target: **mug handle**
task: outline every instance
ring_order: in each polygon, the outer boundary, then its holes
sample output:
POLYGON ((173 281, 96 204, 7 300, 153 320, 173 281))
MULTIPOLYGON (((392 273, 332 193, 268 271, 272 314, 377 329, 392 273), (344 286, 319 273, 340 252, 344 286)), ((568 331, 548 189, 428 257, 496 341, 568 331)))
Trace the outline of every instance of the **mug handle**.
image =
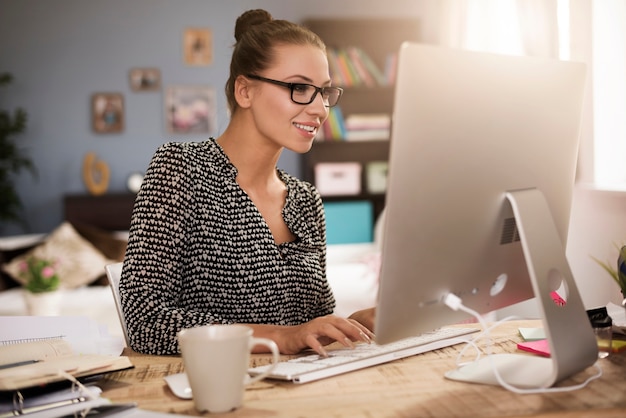
POLYGON ((267 370, 260 374, 253 377, 248 376, 245 380, 245 386, 250 384, 261 380, 269 375, 274 369, 280 360, 279 356, 279 352, 278 348, 276 344, 273 340, 264 338, 251 338, 250 343, 250 349, 257 345, 263 345, 267 347, 271 350, 272 354, 272 362, 270 366, 267 370))

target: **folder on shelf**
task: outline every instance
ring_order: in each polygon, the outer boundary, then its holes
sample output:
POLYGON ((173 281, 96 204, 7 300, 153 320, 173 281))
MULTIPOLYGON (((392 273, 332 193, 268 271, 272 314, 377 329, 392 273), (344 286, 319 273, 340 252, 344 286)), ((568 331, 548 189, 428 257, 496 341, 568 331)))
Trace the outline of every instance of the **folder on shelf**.
POLYGON ((373 207, 370 201, 360 201, 353 201, 329 202, 324 203, 325 212, 326 216, 327 244, 348 244, 372 242, 373 238, 373 207))

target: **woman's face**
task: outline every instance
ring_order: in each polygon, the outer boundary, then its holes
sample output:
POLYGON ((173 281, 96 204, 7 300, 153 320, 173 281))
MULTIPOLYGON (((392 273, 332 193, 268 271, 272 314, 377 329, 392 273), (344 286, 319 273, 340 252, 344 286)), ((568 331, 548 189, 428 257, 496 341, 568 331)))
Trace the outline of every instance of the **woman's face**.
MULTIPOLYGON (((313 102, 307 105, 296 104, 290 98, 290 92, 289 88, 257 80, 252 80, 253 99, 251 103, 251 110, 259 133, 269 141, 280 147, 286 148, 295 152, 302 153, 309 151, 315 136, 328 116, 328 108, 324 105, 321 95, 317 94, 313 102)), ((318 87, 330 86, 330 81, 327 57, 323 51, 316 47, 308 45, 281 45, 274 48, 274 64, 257 76, 285 82, 313 84, 318 87)))

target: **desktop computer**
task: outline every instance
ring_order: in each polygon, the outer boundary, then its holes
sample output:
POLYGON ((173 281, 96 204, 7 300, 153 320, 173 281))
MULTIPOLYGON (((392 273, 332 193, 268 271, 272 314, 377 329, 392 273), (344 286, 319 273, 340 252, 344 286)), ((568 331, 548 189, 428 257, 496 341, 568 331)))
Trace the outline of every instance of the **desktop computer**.
POLYGON ((452 49, 407 42, 400 49, 393 111, 379 297, 375 331, 379 343, 387 343, 468 319, 466 311, 450 309, 448 295, 477 313, 486 313, 533 297, 537 298, 552 357, 544 358, 515 354, 492 356, 484 361, 446 374, 451 379, 496 384, 492 365, 499 366, 504 378, 517 385, 527 387, 547 387, 592 365, 598 359, 596 342, 565 255, 571 202, 574 183, 586 73, 585 64, 550 59, 510 56, 452 49), (550 293, 558 290, 566 301, 564 307, 554 303, 550 293))

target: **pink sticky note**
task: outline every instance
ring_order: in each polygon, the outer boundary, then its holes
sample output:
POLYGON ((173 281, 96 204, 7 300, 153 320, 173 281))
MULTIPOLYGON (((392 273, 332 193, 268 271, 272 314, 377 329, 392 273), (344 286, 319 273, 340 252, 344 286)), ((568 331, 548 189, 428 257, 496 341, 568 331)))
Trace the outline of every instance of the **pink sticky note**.
POLYGON ((521 350, 526 351, 546 357, 550 357, 550 348, 547 339, 542 339, 544 340, 529 341, 517 344, 517 348, 521 350))

